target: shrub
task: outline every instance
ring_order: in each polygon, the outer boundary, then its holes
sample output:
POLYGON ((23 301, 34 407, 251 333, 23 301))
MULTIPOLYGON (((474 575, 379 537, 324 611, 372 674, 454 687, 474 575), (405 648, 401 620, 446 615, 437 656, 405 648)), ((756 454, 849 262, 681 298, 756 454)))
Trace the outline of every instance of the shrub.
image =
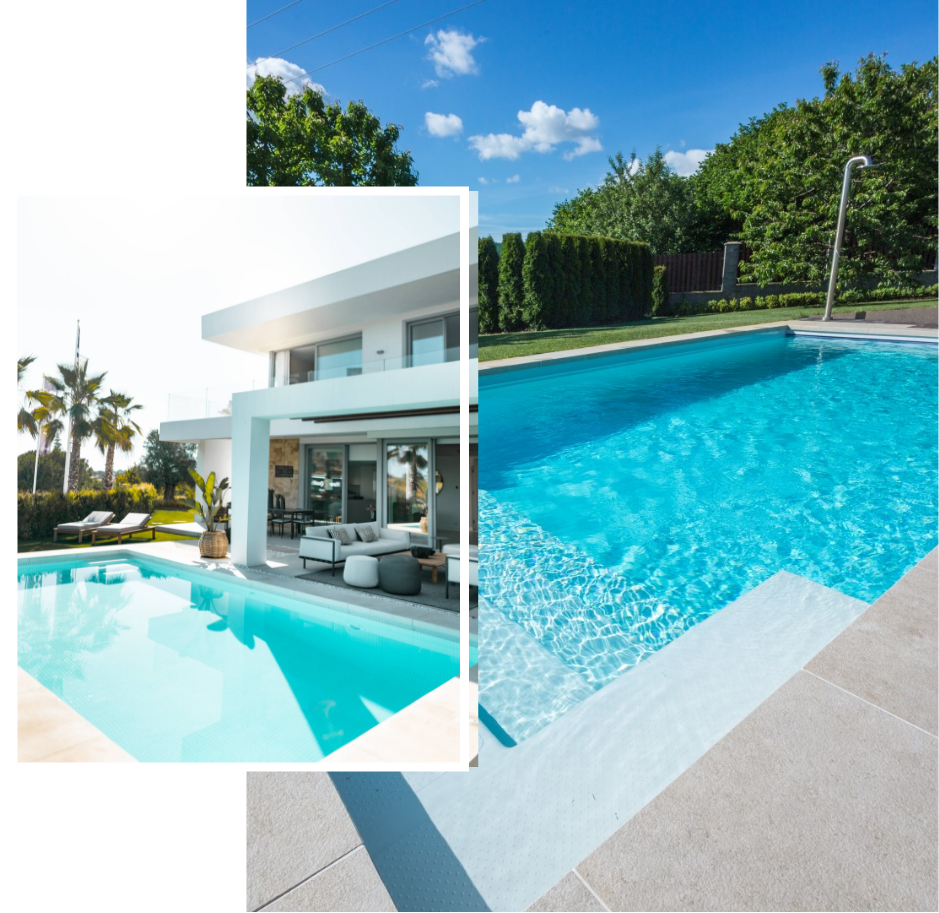
POLYGON ((522 268, 523 290, 523 299, 522 320, 525 326, 532 329, 542 329, 548 326, 554 312, 553 294, 554 290, 553 278, 548 268, 547 259, 548 255, 544 235, 538 230, 529 234, 526 240, 525 255, 522 268))
POLYGON ((498 295, 499 303, 499 326, 502 331, 509 331, 520 329, 523 325, 522 318, 524 303, 524 294, 522 272, 525 249, 520 233, 507 233, 503 235, 501 253, 499 261, 498 295))
POLYGON ((483 333, 497 332, 499 328, 499 306, 498 291, 499 269, 499 253, 491 236, 478 239, 478 288, 479 310, 479 330, 483 333))
POLYGON ((153 507, 154 510, 187 511, 191 509, 188 506, 184 501, 177 499, 170 500, 162 499, 154 502, 153 507))
MULTIPOLYGON (((652 304, 651 313, 653 317, 665 316, 670 314, 668 285, 666 266, 655 266, 654 271, 652 295, 652 304)), ((683 300, 680 306, 684 306, 688 303, 683 300)))
POLYGON ((738 309, 742 311, 746 310, 746 311, 754 309, 754 304, 752 298, 748 296, 744 296, 739 299, 738 305, 738 309))
POLYGON ((89 513, 96 510, 107 510, 113 512, 119 520, 129 512, 152 513, 157 497, 157 492, 153 485, 143 483, 137 485, 114 488, 108 491, 93 491, 85 489, 65 495, 59 491, 18 494, 18 538, 22 540, 51 538, 55 527, 61 523, 74 522, 83 518, 89 513))

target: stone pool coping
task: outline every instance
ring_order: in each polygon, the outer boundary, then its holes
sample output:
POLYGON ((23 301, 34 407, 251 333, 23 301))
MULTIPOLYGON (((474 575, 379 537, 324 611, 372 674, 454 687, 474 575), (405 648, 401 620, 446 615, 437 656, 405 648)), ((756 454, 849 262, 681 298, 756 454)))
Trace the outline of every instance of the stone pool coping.
MULTIPOLYGON (((228 584, 249 585, 253 590, 297 598, 412 629, 459 636, 459 618, 452 613, 366 594, 351 593, 349 602, 335 598, 336 588, 310 586, 307 581, 236 566, 230 559, 203 559, 191 542, 142 542, 119 546, 100 546, 80 550, 60 549, 18 555, 18 567, 58 563, 64 560, 118 560, 136 557, 160 565, 177 565, 189 570, 225 572, 228 584)), ((460 709, 460 680, 456 676, 321 760, 310 764, 321 770, 335 769, 335 765, 353 764, 364 769, 377 764, 392 767, 400 763, 459 763, 460 709), (428 755, 418 756, 410 746, 413 739, 428 755), (349 750, 337 759, 335 754, 349 750)), ((18 761, 137 761, 66 703, 18 667, 18 761)), ((477 751, 476 684, 469 682, 469 754, 474 764, 477 751)))
POLYGON ((683 345, 703 340, 755 335, 800 332, 833 336, 900 337, 934 340, 939 336, 937 329, 898 324, 877 324, 870 321, 860 321, 855 325, 843 320, 825 323, 815 320, 789 320, 769 323, 628 341, 497 360, 479 364, 478 373, 492 375, 541 365, 556 364, 584 359, 600 358, 625 352, 683 345))

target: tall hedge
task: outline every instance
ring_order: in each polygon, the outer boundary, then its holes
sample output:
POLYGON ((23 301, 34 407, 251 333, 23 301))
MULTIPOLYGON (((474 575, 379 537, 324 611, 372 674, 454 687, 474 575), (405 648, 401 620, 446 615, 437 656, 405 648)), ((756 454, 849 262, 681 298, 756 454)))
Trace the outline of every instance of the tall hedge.
POLYGON ((652 311, 653 263, 649 247, 641 243, 599 237, 547 232, 532 232, 526 241, 523 271, 524 305, 521 316, 525 326, 531 328, 559 328, 640 319, 652 311))
POLYGON ((654 269, 651 316, 668 316, 671 312, 669 298, 667 271, 665 266, 655 266, 654 269))
POLYGON ((522 274, 525 250, 520 232, 503 234, 499 271, 498 289, 499 303, 499 325, 501 330, 506 331, 516 330, 523 327, 524 291, 522 274))
POLYGON ((478 291, 479 313, 479 330, 483 333, 490 333, 499 331, 499 300, 498 293, 499 271, 499 256, 497 247, 491 236, 478 239, 478 291))
POLYGON ((27 492, 18 492, 18 539, 23 540, 51 538, 57 524, 79 521, 93 511, 106 510, 115 513, 115 521, 122 519, 128 513, 151 513, 159 493, 152 484, 145 484, 115 488, 108 491, 94 490, 82 490, 65 495, 60 491, 31 493, 27 492))

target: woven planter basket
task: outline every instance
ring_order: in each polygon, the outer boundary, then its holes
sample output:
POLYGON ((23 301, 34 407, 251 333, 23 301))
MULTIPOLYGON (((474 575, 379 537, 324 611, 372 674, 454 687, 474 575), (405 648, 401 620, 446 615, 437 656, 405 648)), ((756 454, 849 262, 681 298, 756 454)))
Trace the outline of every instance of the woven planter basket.
POLYGON ((209 532, 207 531, 202 533, 199 542, 200 555, 203 557, 216 558, 221 558, 226 557, 228 549, 228 540, 224 531, 209 532))

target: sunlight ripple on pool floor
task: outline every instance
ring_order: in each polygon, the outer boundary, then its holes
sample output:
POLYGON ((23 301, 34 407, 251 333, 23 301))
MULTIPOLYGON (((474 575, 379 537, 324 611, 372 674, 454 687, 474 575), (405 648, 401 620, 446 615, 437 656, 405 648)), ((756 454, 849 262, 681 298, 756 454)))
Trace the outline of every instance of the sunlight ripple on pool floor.
MULTIPOLYGON (((935 346, 762 335, 756 338, 700 344, 483 377, 486 414, 480 500, 481 637, 484 655, 480 700, 510 734, 521 739, 782 569, 870 603, 937 544, 937 355, 935 346), (513 669, 489 650, 486 617, 493 614, 524 632, 576 679, 556 670, 550 677, 559 687, 538 687, 547 660, 530 649, 513 653, 515 673, 523 653, 534 674, 520 676, 542 699, 525 698, 523 680, 515 680, 516 701, 500 701, 500 713, 487 704, 489 686, 503 688, 513 669)), ((492 624, 492 635, 505 636, 505 625, 492 624)))

